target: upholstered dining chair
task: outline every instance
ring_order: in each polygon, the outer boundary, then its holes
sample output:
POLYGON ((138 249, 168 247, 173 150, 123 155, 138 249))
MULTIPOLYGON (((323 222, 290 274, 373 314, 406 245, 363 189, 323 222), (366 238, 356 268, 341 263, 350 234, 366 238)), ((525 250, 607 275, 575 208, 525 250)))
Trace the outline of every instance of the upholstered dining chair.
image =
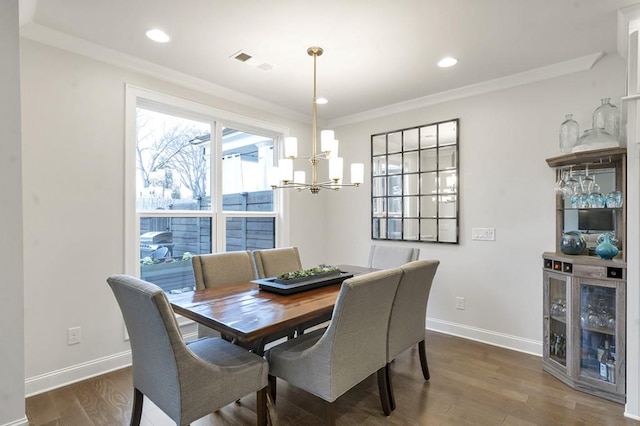
POLYGON ((368 264, 369 268, 381 269, 394 268, 409 262, 417 260, 419 256, 420 249, 416 248, 390 246, 384 245, 371 245, 368 264))
MULTIPOLYGON (((291 272, 303 269, 300 259, 299 252, 297 247, 287 247, 285 248, 278 248, 253 251, 254 260, 256 267, 256 272, 260 278, 264 278, 276 276, 286 272, 291 272)), ((303 334, 305 329, 327 322, 330 318, 330 314, 326 316, 307 321, 297 326, 295 330, 296 334, 303 334)), ((289 337, 293 337, 293 333, 289 337)))
POLYGON ((254 260, 256 268, 256 272, 259 278, 264 278, 276 276, 286 272, 292 272, 302 269, 298 248, 296 247, 280 248, 257 250, 253 251, 254 260))
POLYGON ((390 364, 400 353, 418 343, 419 354, 423 377, 427 382, 430 378, 425 347, 426 312, 430 290, 439 264, 439 260, 417 260, 401 266, 403 273, 395 295, 389 321, 387 349, 387 364, 385 368, 391 409, 395 409, 395 401, 390 374, 390 364))
POLYGON ((269 365, 269 389, 271 397, 275 402, 276 394, 276 378, 280 378, 299 388, 317 396, 326 402, 325 415, 328 423, 334 424, 334 401, 350 389, 372 374, 377 372, 380 397, 385 414, 389 416, 390 410, 385 371, 388 321, 393 300, 402 272, 399 268, 356 276, 344 281, 341 287, 330 323, 326 330, 317 330, 285 342, 270 349, 266 355, 269 365))
POLYGON ((140 425, 144 396, 148 398, 180 426, 188 424, 252 392, 257 392, 257 423, 262 426, 267 424, 266 397, 268 365, 264 359, 220 338, 207 338, 184 344, 182 337, 172 309, 163 290, 154 284, 126 275, 113 275, 107 279, 122 312, 130 338, 132 357, 134 399, 131 420, 132 425, 140 425))
POLYGON ((196 289, 204 289, 209 287, 253 280, 257 278, 251 253, 247 251, 235 251, 227 252, 198 255, 192 256, 192 263, 196 287, 196 289))
MULTIPOLYGON (((192 256, 192 264, 196 287, 197 291, 210 287, 254 280, 257 279, 253 258, 250 252, 246 251, 237 251, 198 255, 192 256)), ((220 333, 198 323, 198 337, 219 337, 220 333)))

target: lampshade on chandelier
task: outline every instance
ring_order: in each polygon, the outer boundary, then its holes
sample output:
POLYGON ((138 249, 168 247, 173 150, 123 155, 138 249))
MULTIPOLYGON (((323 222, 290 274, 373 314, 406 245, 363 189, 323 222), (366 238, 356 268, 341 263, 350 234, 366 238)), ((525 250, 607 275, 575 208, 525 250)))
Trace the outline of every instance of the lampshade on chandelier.
POLYGON ((318 102, 317 93, 317 82, 316 71, 317 57, 323 54, 323 49, 319 47, 309 47, 306 52, 314 59, 312 119, 312 157, 299 157, 310 160, 312 167, 312 175, 311 182, 306 182, 305 171, 293 171, 293 160, 298 158, 297 151, 297 137, 286 137, 284 141, 284 158, 279 161, 278 167, 272 168, 270 182, 272 189, 283 188, 294 188, 300 191, 308 189, 312 194, 316 194, 322 189, 329 189, 336 190, 346 186, 353 186, 358 187, 364 180, 364 165, 360 163, 351 164, 351 184, 342 184, 343 170, 343 159, 338 156, 338 141, 334 137, 333 130, 323 130, 320 135, 320 153, 318 153, 317 132, 317 106, 318 102), (329 160, 329 180, 318 181, 318 164, 320 160, 329 160))

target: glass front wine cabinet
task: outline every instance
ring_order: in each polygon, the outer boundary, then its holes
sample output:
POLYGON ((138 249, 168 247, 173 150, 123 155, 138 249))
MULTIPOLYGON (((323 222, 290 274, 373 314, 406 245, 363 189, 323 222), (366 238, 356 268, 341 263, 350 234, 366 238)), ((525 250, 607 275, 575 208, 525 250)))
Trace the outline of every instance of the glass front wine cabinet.
POLYGON ((543 270, 544 286, 544 328, 543 369, 574 388, 621 403, 625 403, 625 334, 626 314, 625 310, 626 264, 622 262, 614 263, 585 256, 573 256, 554 253, 545 253, 543 270))

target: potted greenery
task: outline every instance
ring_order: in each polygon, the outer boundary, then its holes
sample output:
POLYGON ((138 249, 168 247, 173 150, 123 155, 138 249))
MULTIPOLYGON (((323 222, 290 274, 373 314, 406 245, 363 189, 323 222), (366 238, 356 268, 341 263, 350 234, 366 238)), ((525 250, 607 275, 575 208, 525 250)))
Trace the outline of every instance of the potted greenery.
POLYGON ((186 252, 180 257, 171 257, 156 259, 149 257, 142 258, 140 261, 140 275, 142 279, 153 283, 159 286, 167 292, 189 288, 191 291, 195 285, 191 261, 192 253, 186 252))

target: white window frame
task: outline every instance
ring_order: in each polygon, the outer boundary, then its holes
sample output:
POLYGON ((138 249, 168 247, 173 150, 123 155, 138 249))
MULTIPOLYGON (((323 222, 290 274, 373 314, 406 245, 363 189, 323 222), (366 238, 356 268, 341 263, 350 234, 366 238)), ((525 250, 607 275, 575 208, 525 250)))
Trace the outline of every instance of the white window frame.
POLYGON ((224 251, 226 237, 226 219, 232 217, 275 217, 275 243, 276 247, 289 245, 289 231, 287 216, 289 202, 287 194, 282 191, 274 191, 274 212, 222 212, 222 127, 226 126, 242 131, 272 138, 274 142, 274 163, 280 156, 282 142, 289 133, 289 129, 279 125, 234 113, 173 96, 127 84, 125 88, 125 173, 124 204, 125 208, 124 221, 124 273, 138 277, 140 273, 140 252, 139 248, 140 217, 211 217, 213 233, 216 237, 212 239, 212 252, 224 251), (165 113, 211 123, 211 163, 212 211, 174 210, 159 210, 138 212, 136 208, 136 175, 137 171, 136 156, 136 111, 138 107, 146 108, 165 113))

